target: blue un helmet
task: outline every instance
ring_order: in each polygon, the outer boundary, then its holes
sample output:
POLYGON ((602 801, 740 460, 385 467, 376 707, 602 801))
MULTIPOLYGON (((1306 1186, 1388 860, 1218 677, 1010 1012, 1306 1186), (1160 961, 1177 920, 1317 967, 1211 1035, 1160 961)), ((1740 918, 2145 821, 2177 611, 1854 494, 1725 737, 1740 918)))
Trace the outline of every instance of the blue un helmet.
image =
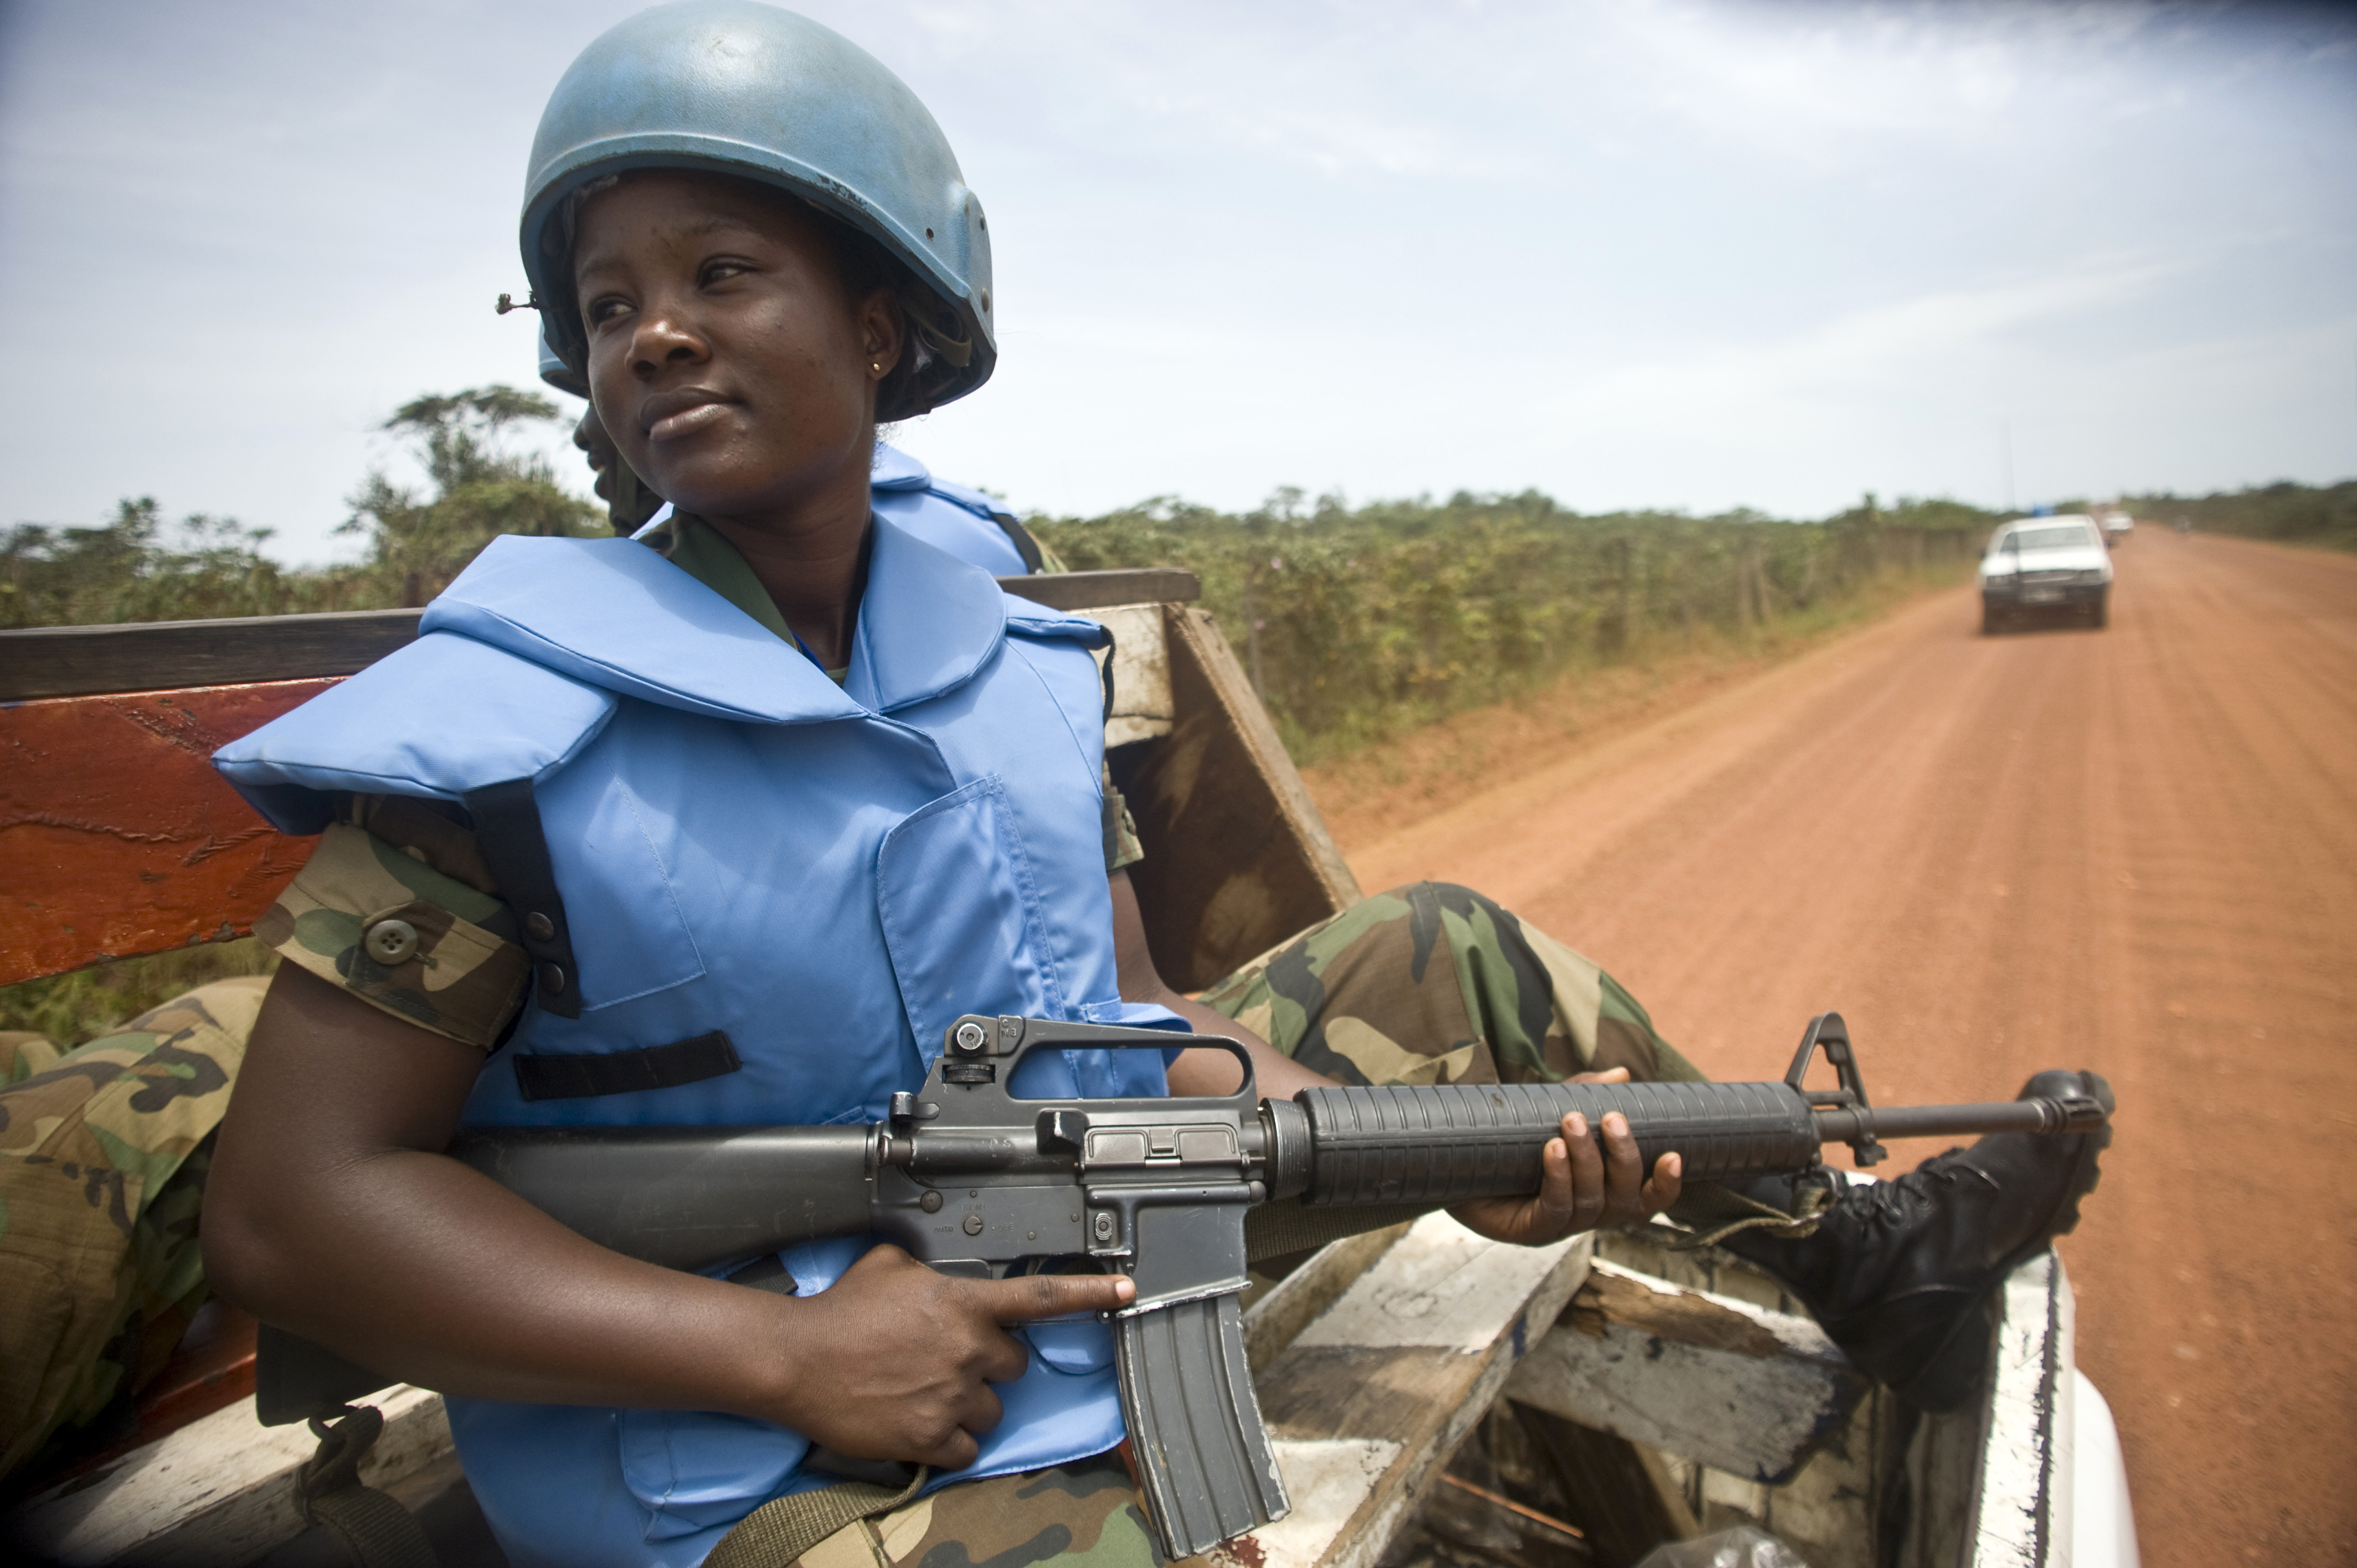
POLYGON ((538 337, 539 375, 544 383, 571 395, 586 399, 591 396, 585 375, 569 366, 555 352, 550 344, 544 321, 538 337))
POLYGON ((694 169, 759 181, 799 197, 862 237, 906 276, 894 289, 910 328, 902 361, 878 388, 878 420, 907 418, 972 392, 995 367, 989 246, 985 216, 937 123, 909 87, 870 55, 832 30, 796 14, 749 0, 687 0, 638 13, 595 39, 565 73, 544 113, 531 156, 521 227, 522 263, 540 305, 546 341, 564 365, 586 372, 587 343, 573 287, 571 256, 578 198, 592 182, 639 168, 694 169))

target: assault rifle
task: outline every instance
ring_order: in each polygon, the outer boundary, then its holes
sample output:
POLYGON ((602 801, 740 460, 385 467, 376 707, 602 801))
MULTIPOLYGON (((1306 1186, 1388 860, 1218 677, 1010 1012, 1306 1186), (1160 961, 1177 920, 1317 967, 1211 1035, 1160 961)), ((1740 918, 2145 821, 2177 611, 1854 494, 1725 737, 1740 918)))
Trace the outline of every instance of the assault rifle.
POLYGON ((1258 1099, 1249 1055, 1232 1039, 1015 1017, 958 1019, 921 1090, 893 1095, 888 1121, 860 1127, 475 1130, 449 1149, 593 1241, 634 1257, 686 1271, 773 1252, 801 1241, 874 1232, 947 1274, 994 1278, 1039 1260, 1082 1258, 1134 1278, 1135 1302, 1114 1316, 1117 1378, 1143 1494, 1166 1558, 1186 1558, 1289 1510, 1248 1375, 1238 1305, 1249 1262, 1473 1198, 1536 1192, 1544 1144, 1576 1110, 1599 1138, 1607 1112, 1625 1115, 1646 1167, 1674 1150, 1688 1182, 1807 1172, 1820 1166, 1823 1143, 1849 1143, 1860 1165, 1883 1157, 1878 1136, 2088 1132, 2104 1123, 2102 1106, 2082 1098, 1903 1109, 1870 1107, 1842 1020, 1830 1012, 1813 1020, 1785 1080, 1750 1083, 1499 1084, 1308 1089, 1287 1101, 1258 1099), (1200 1098, 1017 1100, 1009 1080, 1034 1050, 1168 1047, 1178 1043, 1227 1050, 1243 1068, 1236 1093, 1200 1098), (1813 1093, 1803 1078, 1822 1047, 1841 1087, 1813 1093))

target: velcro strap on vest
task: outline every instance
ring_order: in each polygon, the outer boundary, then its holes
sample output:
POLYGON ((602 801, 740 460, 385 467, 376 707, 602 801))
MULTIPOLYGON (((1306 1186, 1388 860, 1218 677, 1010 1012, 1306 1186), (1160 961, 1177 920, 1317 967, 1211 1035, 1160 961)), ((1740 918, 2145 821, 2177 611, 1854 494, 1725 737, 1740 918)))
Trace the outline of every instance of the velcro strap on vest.
POLYGON ((667 1045, 610 1053, 518 1053, 513 1061, 520 1090, 526 1101, 572 1099, 644 1091, 680 1086, 738 1071, 743 1065, 726 1033, 716 1031, 667 1045))

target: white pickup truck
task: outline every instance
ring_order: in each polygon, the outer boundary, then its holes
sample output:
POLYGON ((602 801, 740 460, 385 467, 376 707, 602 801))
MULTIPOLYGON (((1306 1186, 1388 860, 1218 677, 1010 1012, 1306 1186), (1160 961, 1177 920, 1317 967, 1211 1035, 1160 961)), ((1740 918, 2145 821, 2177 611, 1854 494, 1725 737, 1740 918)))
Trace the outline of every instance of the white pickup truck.
POLYGON ((2002 524, 1992 536, 1979 570, 1984 634, 1994 635, 2025 614, 2063 611, 2074 613, 2097 628, 2106 626, 2108 599, 2114 575, 2109 548, 2094 519, 2083 513, 2022 519, 2002 524))

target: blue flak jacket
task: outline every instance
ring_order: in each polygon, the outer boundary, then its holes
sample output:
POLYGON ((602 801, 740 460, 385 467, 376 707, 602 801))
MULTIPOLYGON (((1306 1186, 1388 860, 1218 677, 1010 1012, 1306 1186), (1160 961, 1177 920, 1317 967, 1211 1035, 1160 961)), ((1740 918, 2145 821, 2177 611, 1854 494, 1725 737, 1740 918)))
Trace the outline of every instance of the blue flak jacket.
POLYGON ((871 503, 877 515, 931 544, 999 576, 1026 575, 1032 570, 997 517, 1012 515, 1005 505, 985 492, 936 478, 919 459, 885 443, 877 443, 871 474, 871 503))
MULTIPOLYGON (((452 799, 497 781, 532 777, 578 965, 579 1018, 528 1007, 508 1044, 488 1060, 465 1112, 468 1125, 824 1124, 880 1119, 891 1092, 917 1088, 956 1015, 1008 1014, 1185 1027, 1168 1012, 1119 1001, 1102 843, 1102 628, 1001 594, 988 575, 879 518, 846 681, 839 689, 806 658, 653 552, 627 540, 499 539, 426 610, 418 641, 218 753, 216 765, 268 819, 292 833, 319 832, 346 790, 452 799), (516 1053, 634 1051, 719 1030, 737 1045, 742 1070, 680 1087, 587 1099, 523 1101, 510 1058, 516 1053)), ((724 1414, 522 1405, 450 1398, 448 1412, 468 1477, 510 1557, 519 1564, 693 1565, 759 1502, 827 1481, 800 1468, 809 1443, 786 1428, 724 1414)), ((1007 1413, 964 1477, 1010 1473, 1104 1451, 1123 1436, 1107 1330, 1083 1322, 1034 1326, 1029 1370, 999 1391, 1007 1413)), ((1017 1090, 1033 1096, 1167 1093, 1156 1052, 1068 1052, 1028 1065, 1017 1090)), ((872 1242, 856 1240, 795 1249, 781 1259, 804 1295, 826 1289, 872 1242)))

